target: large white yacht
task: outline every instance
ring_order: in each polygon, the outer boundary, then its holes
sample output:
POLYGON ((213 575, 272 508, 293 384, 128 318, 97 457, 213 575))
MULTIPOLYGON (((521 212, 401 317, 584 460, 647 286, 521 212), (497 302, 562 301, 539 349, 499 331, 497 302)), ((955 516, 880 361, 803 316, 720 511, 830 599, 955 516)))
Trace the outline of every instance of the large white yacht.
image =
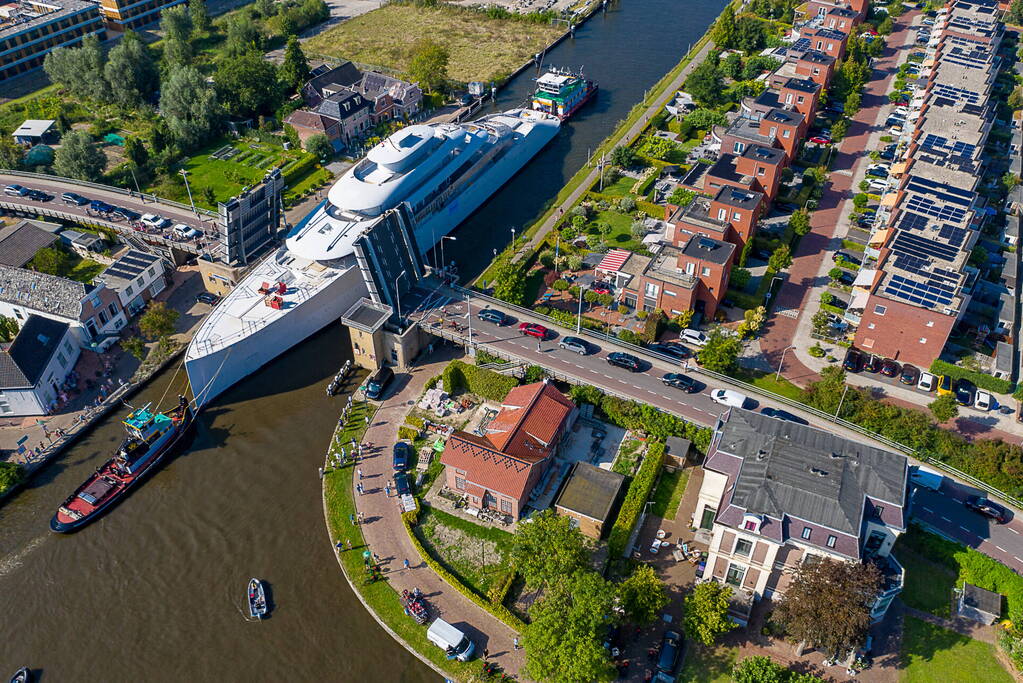
POLYGON ((378 226, 388 221, 402 223, 402 231, 393 234, 415 234, 409 248, 424 253, 477 209, 557 134, 561 121, 555 116, 527 109, 516 109, 460 124, 411 125, 398 131, 377 145, 329 189, 327 199, 290 231, 284 245, 253 268, 202 324, 187 349, 185 365, 198 407, 203 405, 246 376, 343 315, 367 293, 363 269, 375 266, 356 258, 357 244, 378 226), (403 211, 392 210, 404 204, 403 211))

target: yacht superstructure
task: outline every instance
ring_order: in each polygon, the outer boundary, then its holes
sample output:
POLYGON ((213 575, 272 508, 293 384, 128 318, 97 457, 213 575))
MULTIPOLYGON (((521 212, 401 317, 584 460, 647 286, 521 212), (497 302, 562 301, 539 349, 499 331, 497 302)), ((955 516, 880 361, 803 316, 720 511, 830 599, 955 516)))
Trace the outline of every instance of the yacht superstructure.
POLYGON ((377 145, 330 188, 327 199, 293 228, 282 247, 258 264, 209 315, 187 348, 186 368, 199 407, 244 377, 341 316, 368 292, 356 256, 357 244, 384 221, 399 221, 413 237, 406 247, 424 254, 444 235, 452 231, 516 173, 556 135, 561 121, 555 116, 527 109, 516 109, 460 124, 411 125, 393 134, 377 145))

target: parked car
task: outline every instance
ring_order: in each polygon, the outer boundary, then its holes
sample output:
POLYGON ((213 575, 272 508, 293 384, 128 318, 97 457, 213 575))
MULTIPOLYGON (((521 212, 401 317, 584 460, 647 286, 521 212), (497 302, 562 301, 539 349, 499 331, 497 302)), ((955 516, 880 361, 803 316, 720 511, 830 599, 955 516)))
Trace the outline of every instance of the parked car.
POLYGON ((1006 524, 1009 520, 1009 515, 1008 510, 1001 505, 981 496, 971 495, 964 500, 964 505, 968 508, 980 514, 993 520, 999 524, 1006 524))
POLYGON ((507 316, 499 310, 486 308, 478 312, 477 317, 482 321, 489 322, 501 326, 507 324, 507 316))
POLYGON ((118 217, 122 218, 127 221, 137 221, 141 219, 141 214, 133 210, 122 207, 115 207, 111 213, 118 217))
POLYGON ((899 379, 900 383, 910 386, 915 386, 920 378, 920 370, 914 366, 909 364, 904 364, 902 368, 902 372, 899 379))
POLYGON ((706 345, 709 337, 701 331, 686 328, 682 330, 680 334, 681 340, 699 347, 706 345))
POLYGON ((667 355, 679 360, 685 360, 691 358, 693 354, 690 349, 679 343, 671 341, 656 343, 647 346, 650 350, 667 355))
POLYGON ((747 396, 739 392, 728 389, 717 389, 710 393, 711 399, 720 404, 738 408, 742 408, 748 400, 747 396))
POLYGON ((955 383, 954 391, 957 403, 962 406, 971 406, 974 404, 976 395, 976 386, 971 382, 964 378, 960 378, 955 383))
POLYGON ((870 178, 883 179, 888 179, 888 171, 882 168, 873 167, 869 167, 866 172, 866 176, 870 178))
POLYGON ((937 377, 933 374, 929 372, 922 372, 916 385, 918 389, 927 392, 933 391, 937 385, 937 377))
POLYGON ((45 192, 38 190, 31 189, 27 191, 26 197, 31 200, 36 201, 47 202, 53 200, 54 196, 45 192))
POLYGON ((377 369, 369 378, 366 383, 366 397, 373 400, 381 399, 387 386, 394 377, 394 373, 391 368, 385 366, 377 369))
POLYGON ((395 487, 399 496, 407 495, 411 494, 411 489, 409 480, 407 474, 403 472, 398 472, 394 477, 395 487))
POLYGON ((630 354, 622 352, 613 352, 607 355, 607 362, 611 365, 627 369, 633 372, 637 372, 641 370, 641 363, 638 358, 630 354))
POLYGON ((577 353, 581 355, 586 355, 589 351, 589 346, 586 341, 578 337, 570 336, 565 336, 559 343, 559 348, 569 350, 577 353))
POLYGON ((196 297, 196 301, 199 303, 204 303, 212 306, 217 304, 220 300, 217 296, 211 293, 207 292, 200 292, 196 297))
POLYGON ((522 322, 519 326, 519 330, 521 334, 538 338, 538 339, 543 340, 548 336, 548 331, 546 327, 537 323, 522 322))
POLYGON ((200 234, 199 231, 192 227, 182 223, 178 223, 173 226, 172 233, 177 237, 181 239, 190 239, 196 237, 200 234))
POLYGON ((890 144, 882 150, 879 153, 880 158, 890 161, 893 161, 896 155, 897 148, 897 144, 890 144))
POLYGON ((75 205, 80 206, 88 204, 89 200, 81 195, 73 192, 62 193, 61 198, 63 202, 68 205, 75 205))
POLYGON ((144 214, 141 219, 142 223, 152 228, 163 229, 172 225, 172 221, 156 214, 144 214))
POLYGON ((822 145, 830 145, 831 141, 830 137, 825 137, 821 135, 816 135, 809 138, 808 141, 815 144, 822 145))
POLYGON ((892 359, 884 359, 882 362, 880 371, 882 375, 889 377, 894 377, 900 374, 901 370, 901 367, 899 363, 892 359))
POLYGON ((953 380, 951 376, 947 375, 941 375, 938 380, 936 388, 938 396, 953 394, 953 380))
POLYGON ((854 265, 860 265, 860 260, 854 257, 847 252, 843 251, 836 251, 832 256, 832 261, 837 262, 843 260, 854 265))
POLYGON ((843 367, 847 372, 858 373, 863 369, 863 355, 855 349, 851 348, 847 352, 843 363, 843 367))
POLYGON ((411 460, 412 454, 412 446, 408 443, 403 441, 399 441, 394 444, 392 455, 392 468, 397 471, 403 471, 407 469, 411 460))
POLYGON ((687 393, 693 393, 697 391, 699 386, 695 380, 688 376, 680 373, 667 373, 662 378, 662 382, 667 386, 681 389, 687 393))
POLYGON ((13 196, 22 197, 26 195, 29 191, 28 189, 20 185, 16 184, 8 185, 4 188, 4 193, 9 196, 13 196))
POLYGON ((610 294, 613 290, 610 284, 605 282, 597 281, 592 284, 590 288, 592 290, 598 294, 610 294))
POLYGON ((663 635, 657 666, 658 672, 670 675, 674 674, 681 658, 683 643, 682 639, 679 633, 669 630, 663 635))
POLYGON ((803 425, 807 425, 810 423, 805 419, 783 410, 770 407, 765 407, 759 412, 766 416, 803 425))
POLYGON ((101 200, 91 200, 89 207, 90 210, 98 213, 105 214, 112 212, 115 208, 115 207, 101 200))
POLYGON ((871 373, 876 373, 880 371, 881 367, 881 358, 872 354, 866 359, 864 366, 864 370, 871 373))
POLYGON ((868 179, 868 190, 875 194, 882 194, 887 191, 889 185, 887 181, 876 178, 868 179))
POLYGON ((994 403, 991 393, 985 390, 977 390, 974 406, 978 409, 984 411, 989 411, 992 407, 994 403))

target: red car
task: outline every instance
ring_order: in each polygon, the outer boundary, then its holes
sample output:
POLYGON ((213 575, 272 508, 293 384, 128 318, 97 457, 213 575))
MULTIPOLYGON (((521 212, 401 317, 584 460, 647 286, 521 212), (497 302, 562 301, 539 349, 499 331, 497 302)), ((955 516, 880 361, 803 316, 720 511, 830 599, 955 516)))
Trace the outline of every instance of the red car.
POLYGON ((548 334, 548 329, 539 324, 524 322, 519 325, 519 330, 521 334, 535 337, 542 340, 546 338, 548 334))
POLYGON ((598 281, 592 284, 591 289, 598 294, 611 294, 612 292, 611 286, 607 283, 598 281))
POLYGON ((809 142, 811 142, 820 145, 827 145, 831 144, 831 140, 828 138, 819 135, 809 138, 809 142))

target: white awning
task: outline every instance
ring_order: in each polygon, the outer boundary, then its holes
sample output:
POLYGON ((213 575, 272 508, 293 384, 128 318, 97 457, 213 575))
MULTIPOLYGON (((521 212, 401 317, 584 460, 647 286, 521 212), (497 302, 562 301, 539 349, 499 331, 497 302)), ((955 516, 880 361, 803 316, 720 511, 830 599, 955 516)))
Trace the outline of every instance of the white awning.
POLYGON ((864 309, 870 294, 868 290, 862 289, 854 290, 854 294, 849 304, 848 309, 851 310, 860 310, 864 309))
POLYGON ((873 284, 877 271, 876 269, 861 269, 858 273, 853 283, 853 287, 868 287, 873 284))

